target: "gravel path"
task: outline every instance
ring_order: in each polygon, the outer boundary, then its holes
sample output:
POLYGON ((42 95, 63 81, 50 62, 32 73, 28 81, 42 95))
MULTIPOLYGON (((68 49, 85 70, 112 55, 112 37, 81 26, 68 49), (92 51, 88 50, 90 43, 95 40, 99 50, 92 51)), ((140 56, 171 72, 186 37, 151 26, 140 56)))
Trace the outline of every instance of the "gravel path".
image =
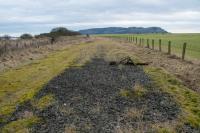
POLYGON ((177 118, 180 111, 178 106, 169 95, 159 91, 153 87, 147 87, 149 88, 147 92, 144 96, 137 98, 131 98, 120 96, 120 89, 132 89, 136 82, 144 86, 150 86, 151 82, 148 76, 143 71, 141 67, 133 66, 125 66, 121 67, 115 66, 110 66, 109 63, 101 59, 96 58, 81 68, 72 68, 67 70, 52 80, 38 93, 37 98, 39 98, 50 93, 54 94, 57 101, 57 103, 40 112, 36 110, 36 114, 43 119, 43 123, 34 126, 33 132, 42 133, 51 133, 72 132, 74 129, 78 132, 83 132, 87 133, 89 132, 110 133, 119 131, 125 128, 138 128, 138 124, 143 125, 144 131, 147 130, 149 124, 151 124, 170 121, 177 118), (140 115, 142 116, 130 117, 127 112, 132 109, 142 110, 140 115))

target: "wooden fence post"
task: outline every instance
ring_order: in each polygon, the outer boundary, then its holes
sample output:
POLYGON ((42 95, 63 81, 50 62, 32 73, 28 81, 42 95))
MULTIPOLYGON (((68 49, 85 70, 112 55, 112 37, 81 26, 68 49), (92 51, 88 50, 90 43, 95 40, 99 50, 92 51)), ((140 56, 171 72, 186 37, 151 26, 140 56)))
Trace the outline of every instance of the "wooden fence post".
POLYGON ((136 45, 137 43, 137 36, 136 38, 136 45))
POLYGON ((159 38, 159 50, 161 53, 162 50, 162 46, 161 48, 162 42, 161 38, 160 40, 159 38))
POLYGON ((0 50, 0 57, 3 53, 3 49, 2 44, 3 44, 0 39, 0 47, 1 45, 0 50))
POLYGON ((4 46, 4 52, 7 52, 7 43, 5 43, 4 46))
POLYGON ((171 55, 171 41, 169 41, 168 44, 168 54, 171 55))
POLYGON ((19 47, 18 42, 16 42, 16 47, 18 50, 19 47))
POLYGON ((152 48, 154 51, 154 39, 152 39, 152 48))
POLYGON ((141 46, 143 46, 143 38, 141 38, 141 46))
POLYGON ((135 37, 133 35, 133 42, 135 42, 135 37))
POLYGON ((149 48, 149 39, 147 39, 147 48, 149 48))
POLYGON ((143 37, 142 42, 143 47, 145 44, 144 40, 145 40, 143 37))
POLYGON ((182 60, 186 59, 185 58, 186 49, 187 43, 184 43, 183 46, 182 56, 182 60))
POLYGON ((141 37, 139 40, 139 46, 141 46, 141 37))
POLYGON ((2 48, 2 47, 0 47, 0 58, 3 53, 2 48))

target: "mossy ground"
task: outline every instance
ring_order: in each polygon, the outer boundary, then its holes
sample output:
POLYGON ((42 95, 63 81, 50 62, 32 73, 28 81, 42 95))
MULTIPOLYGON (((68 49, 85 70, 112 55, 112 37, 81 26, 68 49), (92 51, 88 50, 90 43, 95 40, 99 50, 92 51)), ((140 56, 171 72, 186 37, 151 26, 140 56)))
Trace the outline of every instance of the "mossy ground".
POLYGON ((33 116, 34 117, 23 119, 19 119, 21 120, 14 121, 6 125, 2 130, 3 133, 28 133, 29 131, 29 129, 27 129, 41 120, 37 117, 33 116))
POLYGON ((47 95, 42 97, 42 98, 35 100, 32 101, 32 105, 38 109, 41 110, 46 108, 51 105, 55 103, 55 100, 53 95, 51 94, 47 95))

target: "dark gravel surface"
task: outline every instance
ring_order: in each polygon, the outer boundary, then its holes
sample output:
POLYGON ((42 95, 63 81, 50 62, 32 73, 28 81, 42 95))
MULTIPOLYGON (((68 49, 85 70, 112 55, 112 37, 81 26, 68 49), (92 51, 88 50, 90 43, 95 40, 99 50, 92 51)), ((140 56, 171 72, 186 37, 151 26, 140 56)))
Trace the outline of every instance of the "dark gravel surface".
POLYGON ((120 89, 132 89, 137 81, 144 86, 150 86, 151 82, 148 76, 143 71, 142 67, 132 66, 125 66, 121 67, 115 66, 110 66, 108 62, 106 62, 102 59, 93 59, 92 61, 81 68, 74 68, 68 69, 64 72, 52 80, 40 91, 36 97, 39 98, 50 93, 54 94, 57 101, 58 102, 42 111, 36 111, 36 114, 43 119, 43 122, 33 127, 33 132, 42 133, 59 133, 64 132, 66 127, 70 128, 74 128, 79 132, 83 132, 106 133, 115 132, 117 128, 128 125, 136 129, 138 122, 147 123, 156 123, 168 121, 175 119, 180 112, 180 110, 178 106, 169 95, 161 92, 157 89, 153 87, 147 87, 149 88, 147 92, 144 96, 137 98, 131 98, 120 96, 120 89), (135 108, 139 110, 143 110, 142 117, 138 119, 125 116, 127 109, 135 108))

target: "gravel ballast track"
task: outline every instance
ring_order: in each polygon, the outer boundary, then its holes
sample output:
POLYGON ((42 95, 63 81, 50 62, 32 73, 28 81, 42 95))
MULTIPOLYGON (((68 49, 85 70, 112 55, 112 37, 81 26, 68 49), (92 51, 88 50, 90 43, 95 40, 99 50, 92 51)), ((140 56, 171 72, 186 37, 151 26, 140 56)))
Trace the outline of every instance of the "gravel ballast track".
POLYGON ((165 93, 158 91, 160 90, 149 85, 152 84, 150 79, 143 71, 142 67, 134 66, 111 66, 104 59, 96 58, 82 67, 71 68, 66 70, 61 74, 52 80, 40 91, 36 97, 39 98, 48 94, 54 94, 57 102, 51 106, 42 111, 36 111, 35 114, 43 119, 43 122, 38 124, 33 127, 33 132, 42 133, 55 133, 67 132, 74 129, 78 132, 84 132, 86 133, 91 132, 110 133, 119 131, 124 128, 132 128, 137 129, 139 124, 143 124, 143 131, 148 131, 148 125, 163 122, 168 122, 176 119, 180 111, 178 105, 173 101, 172 97, 165 93), (138 83, 144 86, 148 86, 147 92, 144 96, 132 98, 125 97, 120 95, 120 90, 125 89, 131 90, 137 82, 138 83), (138 110, 142 110, 142 116, 138 118, 127 117, 126 112, 133 108, 138 110))

